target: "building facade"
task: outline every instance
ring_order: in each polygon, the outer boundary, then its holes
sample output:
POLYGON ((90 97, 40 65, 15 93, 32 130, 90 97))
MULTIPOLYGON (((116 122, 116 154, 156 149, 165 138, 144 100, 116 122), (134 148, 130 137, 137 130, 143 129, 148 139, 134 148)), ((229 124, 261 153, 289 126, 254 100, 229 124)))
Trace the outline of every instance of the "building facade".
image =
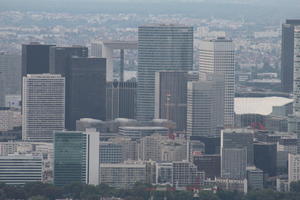
POLYGON ((224 80, 221 74, 218 75, 214 74, 207 78, 207 80, 203 80, 192 82, 188 82, 187 103, 187 133, 193 136, 210 136, 208 137, 220 136, 220 131, 224 125, 224 112, 223 114, 224 106, 224 80))
POLYGON ((94 58, 72 57, 70 63, 66 80, 66 129, 71 130, 76 130, 76 120, 80 120, 80 118, 92 118, 96 119, 105 120, 106 116, 106 60, 103 58, 94 58))
POLYGON ((199 44, 200 47, 199 52, 199 73, 200 79, 203 74, 210 73, 220 72, 224 74, 224 85, 225 89, 224 96, 225 99, 224 104, 224 127, 234 127, 234 107, 235 85, 235 80, 234 76, 235 72, 235 66, 234 55, 235 53, 233 41, 222 37, 213 40, 204 41, 199 44))
POLYGON ((28 74, 39 74, 48 73, 50 72, 49 67, 49 55, 50 47, 55 45, 46 45, 34 42, 33 43, 27 44, 23 44, 22 47, 22 77, 27 75, 28 74))
POLYGON ((187 91, 188 73, 179 71, 161 71, 155 73, 155 119, 166 119, 174 121, 176 124, 176 130, 181 131, 186 131, 186 124, 187 102, 187 91))
POLYGON ((155 72, 160 71, 173 71, 175 70, 188 71, 192 70, 193 64, 193 27, 190 27, 178 25, 172 25, 158 24, 156 25, 146 25, 138 27, 138 72, 137 76, 138 80, 137 95, 137 119, 140 121, 149 121, 154 118, 155 110, 155 72))
POLYGON ((53 131, 64 130, 65 112, 65 79, 59 75, 43 74, 31 74, 23 77, 22 114, 22 140, 53 140, 53 131))
POLYGON ((283 92, 285 92, 289 93, 293 92, 293 84, 294 77, 293 79, 294 73, 294 30, 296 25, 300 25, 300 20, 295 20, 289 19, 283 24, 282 25, 282 33, 281 54, 281 87, 283 92))
POLYGON ((25 155, 12 154, 10 155, 4 156, 0 156, 0 182, 3 183, 11 185, 23 185, 27 183, 34 182, 41 182, 42 180, 42 157, 37 155, 23 154, 25 155))
POLYGON ((92 130, 88 130, 87 132, 63 131, 54 133, 54 184, 58 186, 62 186, 76 182, 88 184, 99 185, 99 133, 92 130))
POLYGON ((116 118, 120 118, 135 119, 136 115, 136 90, 137 84, 135 81, 131 81, 123 82, 115 81, 113 82, 109 82, 107 83, 106 92, 106 120, 113 120, 116 118))

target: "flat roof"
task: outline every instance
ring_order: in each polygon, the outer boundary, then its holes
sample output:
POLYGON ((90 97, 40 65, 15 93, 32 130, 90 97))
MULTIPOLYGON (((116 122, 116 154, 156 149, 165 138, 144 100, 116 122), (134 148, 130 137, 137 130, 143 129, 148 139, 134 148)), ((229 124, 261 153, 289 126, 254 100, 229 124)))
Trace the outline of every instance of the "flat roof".
POLYGON ((287 104, 291 103, 295 100, 288 98, 282 97, 278 97, 272 96, 274 97, 239 97, 234 99, 234 109, 235 113, 239 115, 246 114, 253 114, 266 115, 270 115, 272 112, 274 106, 283 106, 287 104))

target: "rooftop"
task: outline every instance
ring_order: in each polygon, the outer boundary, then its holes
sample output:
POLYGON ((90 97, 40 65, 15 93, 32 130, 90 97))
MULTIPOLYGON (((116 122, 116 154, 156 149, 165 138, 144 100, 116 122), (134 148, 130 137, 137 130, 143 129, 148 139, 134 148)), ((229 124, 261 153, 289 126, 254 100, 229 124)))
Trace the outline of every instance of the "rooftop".
POLYGON ((265 115, 269 115, 272 113, 274 105, 275 106, 283 106, 285 105, 293 102, 293 99, 282 97, 254 97, 256 98, 250 97, 251 98, 245 97, 239 97, 234 99, 234 104, 235 102, 234 109, 235 113, 239 115, 246 114, 254 114, 265 115))

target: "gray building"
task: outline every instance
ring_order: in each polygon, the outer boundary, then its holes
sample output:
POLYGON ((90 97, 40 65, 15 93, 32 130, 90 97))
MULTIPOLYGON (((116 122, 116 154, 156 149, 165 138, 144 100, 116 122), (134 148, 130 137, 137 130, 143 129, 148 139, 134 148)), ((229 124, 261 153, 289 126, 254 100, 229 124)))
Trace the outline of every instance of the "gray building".
POLYGON ((106 91, 106 120, 113 120, 117 118, 122 118, 135 119, 136 113, 136 90, 137 84, 135 81, 131 81, 123 82, 113 81, 115 82, 107 82, 106 91))
POLYGON ((206 77, 209 79, 193 82, 188 82, 187 101, 187 133, 194 136, 220 136, 220 131, 223 127, 224 113, 224 80, 222 75, 213 75, 206 77))
POLYGON ((254 161, 253 144, 254 135, 254 131, 250 129, 226 129, 221 131, 221 148, 246 148, 247 152, 247 161, 248 165, 253 165, 254 161))
POLYGON ((12 155, 4 156, 0 156, 0 182, 3 183, 11 185, 23 185, 27 183, 34 182, 41 182, 42 180, 42 158, 40 155, 36 155, 26 154, 25 155, 11 154, 12 155))
POLYGON ((221 178, 237 179, 241 180, 246 178, 247 157, 247 149, 245 148, 222 148, 221 151, 221 178))
POLYGON ((167 119, 176 122, 176 130, 181 131, 186 131, 186 124, 187 102, 187 91, 188 73, 180 71, 159 71, 161 72, 156 72, 155 77, 155 118, 160 119, 167 119))
POLYGON ((247 173, 248 189, 251 190, 262 190, 264 186, 264 175, 263 171, 255 167, 251 167, 247 168, 247 173))
POLYGON ((137 119, 140 121, 149 121, 154 118, 155 108, 155 72, 160 71, 173 71, 175 70, 188 71, 192 70, 193 64, 193 27, 178 25, 153 24, 151 25, 146 25, 138 27, 138 72, 137 76, 138 80, 137 95, 137 119))
POLYGON ((49 72, 53 74, 60 74, 65 77, 68 77, 67 71, 70 64, 70 63, 72 56, 83 57, 88 57, 88 48, 86 47, 81 46, 63 47, 58 47, 52 46, 54 47, 50 47, 49 54, 49 72))
POLYGON ((48 73, 50 72, 49 67, 49 55, 50 47, 55 45, 46 45, 35 42, 33 42, 29 44, 23 44, 22 47, 22 76, 26 76, 28 74, 39 74, 48 73))
POLYGON ((121 135, 129 137, 133 139, 139 139, 146 136, 150 136, 156 133, 158 133, 161 135, 168 135, 169 131, 169 129, 165 127, 146 126, 134 126, 130 127, 122 126, 124 127, 119 127, 119 132, 121 135))
POLYGON ((221 72, 224 76, 224 85, 225 89, 224 94, 224 127, 229 128, 234 126, 234 107, 235 85, 235 79, 234 75, 235 71, 235 63, 234 59, 235 51, 233 41, 220 36, 216 39, 206 41, 202 41, 199 45, 200 46, 199 53, 199 74, 200 80, 204 74, 209 73, 221 72))
POLYGON ((298 19, 287 19, 285 23, 283 24, 282 25, 282 33, 281 54, 281 83, 282 91, 285 92, 290 93, 293 91, 293 87, 294 67, 294 28, 296 25, 300 25, 300 20, 298 19))
POLYGON ((30 74, 24 77, 23 76, 22 103, 22 140, 36 140, 47 141, 53 139, 53 131, 57 131, 64 130, 65 126, 65 82, 65 78, 60 75, 52 74, 30 74))
POLYGON ((21 95, 21 56, 19 55, 14 55, 0 52, 0 106, 4 107, 5 106, 5 102, 6 96, 11 95, 21 95))
POLYGON ((105 120, 106 116, 106 58, 92 58, 76 57, 72 57, 70 63, 66 80, 66 128, 72 130, 76 130, 76 120, 80 120, 82 118, 91 118, 96 119, 105 120))

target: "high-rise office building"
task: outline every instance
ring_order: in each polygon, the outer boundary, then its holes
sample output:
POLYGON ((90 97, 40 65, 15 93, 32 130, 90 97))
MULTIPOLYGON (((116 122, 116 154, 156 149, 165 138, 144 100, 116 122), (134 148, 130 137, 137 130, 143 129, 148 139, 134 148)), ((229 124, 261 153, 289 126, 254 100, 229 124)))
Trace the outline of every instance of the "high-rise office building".
POLYGON ((214 179, 216 177, 220 177, 221 173, 221 159, 219 154, 208 155, 206 154, 200 154, 202 155, 197 155, 193 156, 193 162, 197 167, 198 171, 204 171, 205 173, 205 177, 208 178, 214 179))
POLYGON ((46 45, 35 42, 28 44, 23 44, 22 47, 22 77, 27 75, 28 74, 38 74, 49 73, 49 55, 50 47, 55 45, 46 45))
POLYGON ((300 153, 300 25, 298 26, 293 27, 294 32, 293 36, 294 40, 293 42, 294 46, 293 54, 294 52, 293 67, 293 95, 294 99, 293 108, 293 115, 289 116, 288 123, 288 130, 289 132, 293 132, 297 134, 298 141, 297 148, 298 153, 300 153))
POLYGON ((294 29, 296 25, 300 25, 300 20, 293 19, 289 19, 283 24, 282 25, 282 33, 281 54, 281 79, 282 91, 284 92, 291 93, 293 90, 293 86, 294 66, 294 29))
POLYGON ((49 56, 49 72, 52 74, 61 74, 62 76, 67 77, 68 73, 68 66, 70 65, 70 61, 72 57, 72 56, 83 57, 88 57, 88 48, 86 47, 81 46, 63 47, 58 47, 52 46, 54 47, 50 47, 49 56))
POLYGON ((226 129, 221 131, 221 148, 246 148, 247 150, 247 162, 249 166, 252 166, 254 163, 253 144, 254 135, 254 131, 249 129, 226 129))
POLYGON ((234 52, 234 46, 233 41, 219 36, 219 38, 207 41, 203 41, 198 45, 200 46, 199 53, 199 73, 200 79, 204 74, 209 73, 222 72, 224 75, 224 85, 225 89, 224 96, 225 100, 224 105, 224 127, 234 127, 234 106, 235 86, 235 82, 234 73, 235 69, 234 52))
POLYGON ((187 91, 188 73, 180 71, 159 71, 161 72, 156 72, 155 77, 155 118, 160 119, 166 119, 174 121, 176 124, 176 130, 181 131, 186 131, 186 124, 187 102, 187 91))
POLYGON ((208 136, 212 137, 216 136, 220 136, 220 131, 223 127, 224 113, 223 114, 224 106, 224 77, 220 74, 218 75, 214 74, 206 80, 202 80, 193 82, 188 82, 187 101, 187 133, 193 136, 208 136))
POLYGON ((106 92, 106 120, 113 120, 116 118, 122 118, 135 119, 136 113, 136 88, 137 84, 135 81, 131 81, 123 82, 115 81, 113 82, 109 82, 107 83, 106 92))
POLYGON ((20 55, 16 55, 3 53, 0 52, 0 106, 4 107, 5 105, 5 100, 6 96, 11 95, 20 95, 21 93, 21 57, 20 55))
POLYGON ((103 58, 94 58, 72 57, 70 63, 66 80, 66 128, 70 130, 76 130, 76 120, 80 120, 82 118, 91 118, 96 119, 105 120, 106 116, 106 60, 103 58))
POLYGON ((23 113, 22 120, 22 140, 53 140, 53 131, 59 131, 64 129, 65 111, 65 78, 61 77, 61 75, 43 74, 29 74, 23 78, 23 91, 22 109, 23 113))
POLYGON ((62 131, 54 133, 54 184, 58 186, 62 186, 76 182, 90 184, 95 185, 99 184, 99 133, 92 130, 87 130, 86 132, 82 132, 62 131))
POLYGON ((188 71, 192 70, 193 64, 193 27, 178 25, 164 25, 166 24, 156 25, 146 25, 138 27, 138 72, 137 76, 138 80, 137 95, 137 119, 140 121, 149 121, 154 118, 155 108, 155 72, 160 71, 172 71, 177 70, 184 71, 188 71))

